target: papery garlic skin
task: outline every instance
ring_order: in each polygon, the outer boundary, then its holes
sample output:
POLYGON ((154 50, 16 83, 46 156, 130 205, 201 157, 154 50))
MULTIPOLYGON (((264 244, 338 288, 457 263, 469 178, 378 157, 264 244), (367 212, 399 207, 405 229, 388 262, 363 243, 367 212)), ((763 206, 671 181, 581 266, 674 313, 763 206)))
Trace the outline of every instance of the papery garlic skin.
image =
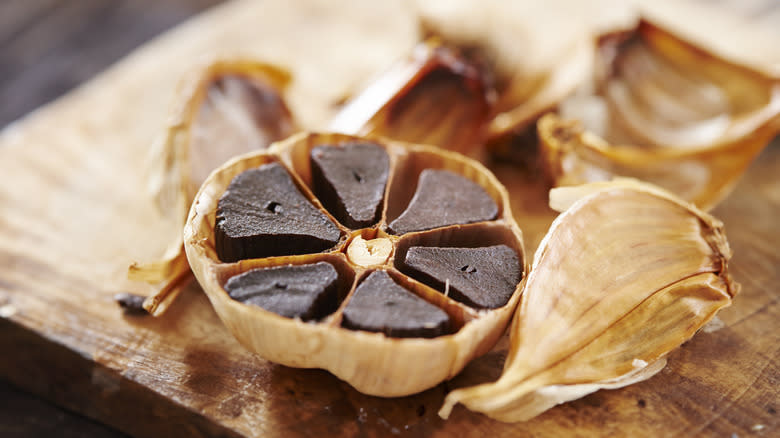
POLYGON ((559 105, 558 114, 546 114, 537 123, 539 148, 546 173, 554 186, 576 185, 620 176, 637 178, 659 185, 704 209, 710 209, 726 197, 751 162, 780 130, 780 78, 737 63, 708 50, 708 46, 692 43, 666 27, 643 19, 635 30, 599 40, 595 65, 606 73, 597 74, 559 105))
POLYGON ((241 57, 210 59, 188 73, 180 82, 176 100, 166 127, 150 150, 147 169, 147 189, 154 198, 160 214, 174 223, 176 230, 161 260, 132 264, 128 270, 128 278, 157 285, 158 289, 144 301, 144 308, 154 316, 161 316, 174 301, 184 286, 193 278, 185 256, 180 232, 195 194, 210 172, 230 157, 253 150, 261 150, 296 131, 297 127, 282 95, 291 79, 289 72, 273 65, 241 57))
POLYGON ((491 114, 492 105, 495 98, 491 77, 477 61, 470 59, 455 48, 445 45, 435 37, 418 44, 408 58, 399 61, 372 81, 370 85, 345 104, 330 122, 329 130, 345 134, 382 136, 411 143, 428 144, 467 154, 483 144, 491 114))
POLYGON ((411 144, 387 139, 367 138, 331 133, 309 133, 303 132, 276 143, 267 150, 238 156, 216 169, 201 187, 194 201, 184 228, 184 243, 187 257, 193 272, 222 322, 243 346, 269 361, 293 367, 326 369, 364 394, 388 397, 405 396, 425 390, 455 376, 473 359, 488 352, 505 332, 519 302, 528 267, 520 230, 513 218, 507 191, 494 175, 481 164, 462 155, 431 146, 411 144), (390 154, 391 172, 385 194, 381 217, 377 225, 363 229, 349 229, 339 224, 345 236, 332 250, 320 253, 247 259, 234 263, 222 263, 216 253, 214 233, 219 199, 237 174, 272 162, 283 164, 300 184, 302 191, 311 194, 314 205, 321 205, 308 186, 313 183, 310 161, 311 149, 324 145, 335 147, 368 141, 382 145, 390 154), (395 258, 412 246, 438 246, 447 242, 477 247, 492 242, 508 245, 518 255, 522 275, 507 303, 495 309, 472 308, 451 298, 396 269, 395 258), (293 264, 299 265, 322 261, 332 263, 349 285, 349 291, 339 310, 315 323, 284 317, 256 306, 249 306, 231 298, 223 288, 228 278, 251 269, 293 264), (453 333, 431 338, 393 338, 382 333, 350 329, 342 325, 344 305, 362 276, 376 269, 387 270, 400 285, 442 308, 447 307, 449 314, 458 327, 453 333), (409 203, 415 184, 411 184, 423 170, 430 168, 446 170, 475 182, 495 200, 499 209, 499 216, 491 220, 469 224, 458 224, 398 236, 385 233, 385 228, 409 203))
POLYGON ((731 278, 727 266, 731 253, 721 222, 697 208, 654 186, 634 180, 620 179, 615 181, 554 189, 550 195, 550 206, 563 211, 555 221, 537 250, 521 303, 511 330, 511 345, 503 374, 496 382, 453 391, 446 398, 439 415, 446 418, 456 402, 504 422, 524 421, 559 403, 577 398, 602 388, 615 388, 647 379, 663 367, 666 355, 689 338, 722 308, 728 306, 740 287, 731 278))

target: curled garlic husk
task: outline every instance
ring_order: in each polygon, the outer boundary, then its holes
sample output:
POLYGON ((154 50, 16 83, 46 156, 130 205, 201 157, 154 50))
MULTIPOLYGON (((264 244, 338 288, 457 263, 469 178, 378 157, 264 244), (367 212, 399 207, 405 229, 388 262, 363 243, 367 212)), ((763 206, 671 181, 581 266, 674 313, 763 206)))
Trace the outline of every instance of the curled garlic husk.
POLYGON ((594 35, 630 29, 636 22, 636 11, 622 2, 603 0, 596 2, 577 2, 565 0, 551 0, 545 3, 533 2, 510 2, 492 0, 476 3, 464 0, 427 0, 416 2, 423 26, 428 34, 435 35, 447 43, 481 55, 493 73, 497 96, 487 133, 487 137, 491 144, 526 128, 545 112, 551 110, 591 77, 594 66, 594 35), (560 10, 566 10, 567 14, 561 15, 560 10))
POLYGON ((448 394, 439 414, 446 419, 457 402, 500 421, 511 422, 527 420, 560 403, 578 398, 602 388, 616 388, 649 378, 663 367, 668 353, 691 337, 722 308, 729 305, 738 288, 729 275, 727 264, 731 254, 721 222, 696 207, 657 187, 628 178, 555 189, 550 192, 550 205, 560 213, 537 250, 521 303, 510 332, 510 349, 503 373, 496 382, 455 390, 448 394))
MULTIPOLYGON (((561 0, 552 2, 559 8, 525 3, 487 2, 478 6, 464 2, 419 2, 418 7, 427 30, 452 44, 475 48, 485 53, 495 74, 498 97, 488 131, 488 149, 501 158, 545 170, 554 185, 569 185, 626 176, 644 179, 668 189, 707 210, 726 196, 747 166, 780 129, 780 80, 772 38, 752 31, 754 18, 730 18, 701 7, 703 18, 692 16, 689 27, 679 19, 672 19, 674 6, 663 2, 640 2, 636 5, 617 4, 613 7, 561 0), (578 119, 584 126, 550 117, 528 132, 545 112, 557 111, 563 119, 578 119), (762 64, 753 57, 739 56, 739 47, 745 52, 766 53, 769 58, 762 64), (576 20, 553 16, 564 6, 576 20), (718 30, 718 25, 728 29, 724 36, 701 37, 718 30), (579 8, 598 10, 598 15, 579 8)), ((697 16, 695 7, 685 5, 687 13, 697 16)))
MULTIPOLYGON (((154 198, 162 216, 176 223, 175 229, 179 230, 183 227, 187 212, 197 190, 212 170, 232 156, 253 150, 264 149, 273 142, 287 136, 296 130, 292 116, 281 95, 291 77, 287 72, 275 66, 242 58, 226 58, 210 61, 194 69, 180 82, 170 119, 162 135, 150 150, 148 170, 148 189, 154 198)), ((162 314, 176 297, 181 289, 192 277, 184 252, 181 234, 176 232, 161 259, 153 262, 135 263, 128 270, 129 278, 157 285, 158 290, 144 301, 144 309, 155 315, 162 314)))
POLYGON ((332 120, 329 127, 330 131, 356 135, 377 135, 408 142, 434 145, 459 152, 465 153, 483 144, 494 98, 490 76, 475 60, 471 60, 454 49, 446 46, 436 39, 432 38, 417 45, 408 58, 396 62, 393 66, 371 81, 365 89, 349 101, 332 120))
POLYGON ((780 80, 729 62, 683 40, 650 22, 642 21, 634 34, 603 40, 599 49, 601 78, 597 78, 593 89, 570 96, 560 104, 560 116, 546 115, 537 124, 541 152, 546 170, 555 186, 571 185, 623 176, 636 177, 659 185, 705 209, 709 209, 727 195, 745 169, 780 129, 780 80))

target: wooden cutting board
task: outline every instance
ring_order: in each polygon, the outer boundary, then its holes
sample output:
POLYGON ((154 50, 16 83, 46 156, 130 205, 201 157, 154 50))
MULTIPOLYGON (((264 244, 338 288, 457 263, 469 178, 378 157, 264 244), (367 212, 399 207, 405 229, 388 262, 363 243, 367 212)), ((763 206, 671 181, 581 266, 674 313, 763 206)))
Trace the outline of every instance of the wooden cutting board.
MULTIPOLYGON (((650 380, 619 390, 603 391, 555 408, 526 423, 503 424, 458 407, 446 422, 436 415, 446 392, 453 387, 494 379, 499 374, 507 347, 506 339, 451 381, 414 396, 386 399, 362 395, 325 371, 292 369, 268 363, 244 350, 221 324, 198 285, 191 285, 164 318, 124 315, 111 298, 119 291, 147 293, 146 286, 126 280, 126 268, 132 260, 150 260, 161 254, 174 228, 159 217, 145 188, 148 148, 163 126, 180 76, 206 54, 241 52, 289 67, 295 78, 287 97, 302 126, 321 129, 339 101, 372 75, 406 52, 420 36, 413 10, 394 4, 305 0, 296 2, 237 2, 212 11, 159 38, 86 85, 3 130, 0 137, 0 376, 23 388, 136 436, 304 436, 329 434, 343 436, 671 436, 676 435, 769 436, 778 432, 780 333, 780 143, 767 148, 715 214, 724 221, 735 255, 731 269, 743 288, 732 306, 719 314, 719 321, 671 354, 667 368, 650 380)), ((505 165, 492 167, 513 192, 513 208, 531 249, 537 245, 553 216, 547 207, 544 185, 526 179, 514 168, 505 165)))

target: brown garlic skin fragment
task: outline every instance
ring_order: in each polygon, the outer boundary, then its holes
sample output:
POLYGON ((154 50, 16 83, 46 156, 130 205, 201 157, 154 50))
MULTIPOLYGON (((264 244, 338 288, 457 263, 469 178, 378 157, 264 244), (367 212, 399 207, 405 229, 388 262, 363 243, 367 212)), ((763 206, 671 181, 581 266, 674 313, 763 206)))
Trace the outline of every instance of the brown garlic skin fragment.
MULTIPOLYGON (((232 156, 255 149, 264 149, 274 141, 282 139, 296 130, 292 116, 281 96, 290 78, 288 73, 272 65, 241 58, 231 59, 225 58, 210 61, 196 68, 180 82, 171 118, 163 134, 150 151, 149 187, 163 216, 175 222, 177 230, 183 227, 189 207, 199 186, 212 170, 232 156)), ((180 291, 192 278, 182 245, 181 235, 177 233, 172 239, 162 259, 156 262, 134 263, 128 270, 128 278, 159 286, 157 292, 146 299, 143 307, 152 315, 161 315, 175 299, 180 291)))
POLYGON ((416 46, 409 58, 398 62, 387 71, 372 80, 368 86, 344 106, 334 118, 328 128, 332 131, 348 134, 382 136, 402 141, 439 146, 445 149, 466 153, 482 145, 489 120, 494 96, 491 77, 480 63, 465 56, 456 49, 444 45, 436 39, 430 39, 416 46))
POLYGON ((185 218, 187 209, 199 187, 211 171, 231 157, 253 150, 266 149, 272 142, 285 138, 297 130, 291 113, 282 99, 282 95, 291 78, 289 73, 273 65, 244 58, 226 58, 207 61, 195 68, 181 80, 171 118, 164 134, 151 153, 153 158, 160 161, 164 168, 152 170, 155 174, 150 176, 150 189, 156 196, 161 209, 169 211, 172 199, 184 193, 186 197, 185 218))
POLYGON ((192 206, 184 231, 185 249, 192 269, 223 323, 244 346, 268 360, 293 367, 322 368, 331 372, 363 393, 388 397, 412 394, 431 387, 457 374, 471 359, 487 352, 502 335, 520 297, 523 279, 505 305, 494 310, 477 310, 461 304, 401 273, 394 267, 397 253, 416 245, 437 245, 449 242, 453 245, 477 247, 487 243, 509 245, 519 256, 523 274, 527 273, 521 233, 511 216, 507 193, 494 176, 481 165, 460 155, 433 147, 409 144, 383 139, 372 140, 384 146, 390 155, 391 175, 386 188, 380 221, 375 227, 358 230, 342 230, 348 237, 337 244, 332 250, 316 254, 243 260, 236 263, 219 263, 214 246, 214 230, 217 201, 235 175, 270 162, 281 163, 289 169, 303 192, 317 205, 311 189, 312 178, 309 158, 311 150, 318 145, 338 145, 367 139, 346 135, 300 133, 271 147, 268 151, 252 153, 233 159, 212 173, 201 188, 192 206), (338 311, 315 323, 305 323, 231 300, 222 287, 230 277, 253 268, 314 263, 326 260, 338 270, 343 300, 338 311), (454 325, 454 333, 433 338, 392 338, 379 333, 352 330, 341 327, 342 313, 358 281, 377 269, 386 270, 397 283, 448 313, 454 325), (397 236, 387 234, 383 230, 387 223, 399 215, 411 198, 414 186, 409 184, 425 168, 449 169, 481 185, 499 205, 499 216, 495 220, 397 236))
POLYGON ((646 379, 662 369, 668 353, 691 337, 722 308, 728 306, 739 289, 727 270, 731 253, 721 222, 670 193, 649 184, 624 179, 607 182, 555 189, 550 193, 550 206, 562 212, 554 222, 538 249, 510 335, 510 349, 502 376, 496 382, 452 391, 447 397, 439 414, 446 419, 456 402, 501 421, 512 422, 527 420, 560 403, 578 398, 602 388, 616 388, 646 379))

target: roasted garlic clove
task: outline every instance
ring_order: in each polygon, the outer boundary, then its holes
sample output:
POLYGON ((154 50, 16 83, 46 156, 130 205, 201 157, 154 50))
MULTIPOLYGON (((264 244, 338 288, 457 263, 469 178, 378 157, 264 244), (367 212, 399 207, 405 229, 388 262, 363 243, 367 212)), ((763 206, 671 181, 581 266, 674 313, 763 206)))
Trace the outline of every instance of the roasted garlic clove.
POLYGON ((549 115, 538 122, 538 134, 544 165, 555 185, 570 185, 622 176, 636 177, 659 185, 705 209, 711 208, 727 195, 743 171, 780 129, 780 80, 732 63, 687 42, 667 31, 643 20, 634 35, 602 40, 599 62, 604 75, 594 91, 572 96, 560 103, 561 118, 583 120, 585 127, 576 122, 549 115))
MULTIPOLYGON (((506 190, 487 169, 475 161, 435 147, 336 134, 313 134, 299 133, 263 151, 240 156, 219 167, 204 183, 193 202, 184 230, 184 244, 191 268, 222 321, 243 345, 268 360, 289 366, 326 369, 367 395, 400 396, 422 391, 458 374, 471 359, 490 350, 504 332, 519 300, 527 269, 521 233, 513 219, 506 190), (427 168, 446 173, 461 184, 477 186, 494 206, 491 216, 478 218, 472 223, 438 223, 419 231, 389 233, 388 224, 409 212, 412 199, 419 197, 418 179, 427 168), (225 250, 217 246, 215 229, 225 228, 230 206, 239 204, 238 195, 249 209, 235 228, 235 244, 243 249, 228 252, 252 254, 251 248, 284 235, 313 246, 279 244, 272 247, 279 252, 229 263, 224 262, 225 250), (239 192, 247 174, 282 168, 300 193, 291 196, 288 191, 239 192), (387 178, 369 179, 366 171, 381 174, 386 172, 373 164, 349 161, 352 153, 388 156, 377 166, 386 167, 387 178), (381 186, 379 216, 366 222, 353 221, 361 210, 373 211, 375 186, 381 186), (318 244, 321 229, 328 229, 335 222, 341 237, 324 250, 318 244), (406 268, 426 260, 426 249, 446 248, 445 255, 420 268, 424 275, 406 268), (311 227, 282 212, 304 203, 319 211, 304 213, 311 227), (297 272, 331 272, 301 280, 297 272), (494 277, 496 291, 480 279, 494 277), (486 305, 476 295, 492 294, 486 305), (336 293, 332 290, 334 269, 336 293), (315 193, 328 199, 323 203, 315 193)), ((443 216, 454 217, 452 209, 472 209, 468 201, 429 206, 443 216)), ((267 180, 274 185, 278 176, 267 180)))
POLYGON ((519 309, 514 318, 510 338, 511 346, 502 376, 496 382, 452 391, 447 397, 439 414, 446 419, 456 402, 501 421, 511 422, 527 420, 559 403, 578 398, 602 388, 615 388, 646 379, 663 368, 667 354, 688 339, 722 308, 729 305, 738 288, 729 275, 727 264, 731 254, 721 222, 692 205, 657 187, 632 180, 623 179, 580 186, 553 189, 550 194, 550 205, 561 212, 537 250, 519 309))
POLYGON ((431 39, 418 45, 408 59, 400 61, 378 77, 371 81, 369 86, 347 103, 333 119, 329 128, 335 132, 357 135, 379 135, 402 141, 435 145, 447 149, 465 153, 482 144, 491 112, 493 90, 490 77, 478 62, 469 59, 454 49, 445 46, 435 39, 431 39))
MULTIPOLYGON (((160 140, 151 149, 149 169, 149 189, 156 201, 162 215, 178 224, 175 229, 183 227, 189 207, 198 188, 212 170, 232 156, 253 150, 266 148, 270 144, 294 132, 295 124, 281 94, 289 79, 289 73, 271 65, 237 58, 216 60, 194 70, 182 80, 170 121, 160 140)), ((160 289, 145 301, 144 306, 151 314, 162 314, 192 276, 183 249, 181 236, 178 232, 172 239, 162 259, 156 262, 132 264, 127 275, 132 279, 159 285, 160 289)))

